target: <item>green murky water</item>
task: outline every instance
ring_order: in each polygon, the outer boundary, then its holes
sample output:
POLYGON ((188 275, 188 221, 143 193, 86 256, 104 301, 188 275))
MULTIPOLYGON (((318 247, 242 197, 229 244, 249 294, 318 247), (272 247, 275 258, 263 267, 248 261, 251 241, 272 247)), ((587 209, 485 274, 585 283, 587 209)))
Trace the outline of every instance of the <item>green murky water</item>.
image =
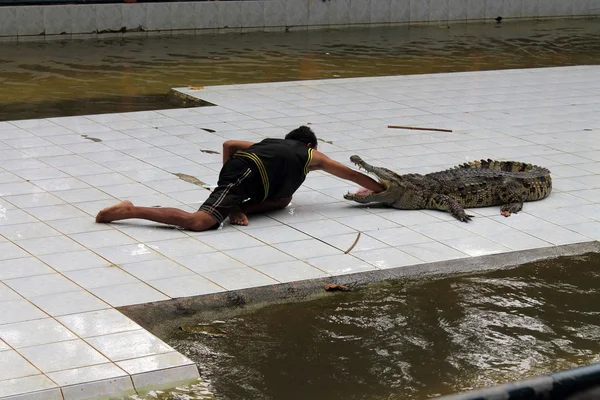
POLYGON ((0 120, 4 120, 170 108, 165 94, 173 87, 330 78, 414 74, 426 73, 594 64, 600 64, 599 19, 582 19, 469 25, 369 28, 279 33, 220 34, 191 36, 36 42, 0 42, 0 120))
MULTIPOLYGON (((167 342, 197 362, 203 377, 211 381, 210 389, 218 399, 294 400, 365 399, 411 400, 429 398, 563 370, 600 361, 600 253, 527 264, 513 269, 436 279, 411 280, 365 287, 349 292, 337 292, 311 301, 269 306, 215 323, 212 328, 224 334, 209 335, 205 327, 176 331, 167 342)), ((198 325, 214 322, 198 320, 198 325)))

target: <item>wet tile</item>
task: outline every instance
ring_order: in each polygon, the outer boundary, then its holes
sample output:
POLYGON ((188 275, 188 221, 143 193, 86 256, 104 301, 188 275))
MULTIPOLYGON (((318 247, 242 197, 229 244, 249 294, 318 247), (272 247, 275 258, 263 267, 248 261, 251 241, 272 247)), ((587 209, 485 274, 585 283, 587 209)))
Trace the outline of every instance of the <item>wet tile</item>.
POLYGON ((115 266, 107 266, 109 267, 104 267, 76 270, 62 272, 64 275, 82 287, 86 289, 105 287, 109 287, 114 285, 139 283, 138 279, 119 268, 115 266))
POLYGON ((78 286, 58 273, 51 274, 39 275, 13 279, 5 280, 5 284, 9 286, 25 298, 29 298, 51 294, 68 292, 81 290, 78 286))
POLYGON ((113 230, 106 230, 94 232, 77 233, 69 235, 71 238, 82 245, 90 249, 114 246, 136 244, 137 241, 126 235, 116 230, 112 229, 113 230))
POLYGON ((495 242, 485 238, 477 236, 451 239, 446 240, 442 240, 442 243, 454 248, 473 257, 506 252, 510 251, 510 249, 495 242))
POLYGON ((102 224, 96 223, 94 219, 89 217, 85 217, 69 218, 62 220, 56 220, 46 221, 46 224, 66 235, 77 233, 91 232, 98 231, 111 230, 113 229, 110 225, 106 224, 102 224))
POLYGON ((0 192, 3 196, 18 195, 34 193, 41 193, 42 189, 28 182, 13 182, 9 183, 4 183, 0 184, 0 192))
POLYGON ((337 255, 333 255, 313 258, 309 258, 306 262, 332 275, 341 275, 362 272, 377 269, 368 262, 347 254, 339 254, 337 255))
POLYGON ((25 257, 21 258, 17 258, 0 261, 0 279, 5 280, 23 277, 56 273, 53 269, 43 263, 34 257, 25 257))
POLYGON ((110 262, 97 255, 89 250, 84 250, 80 251, 59 253, 39 256, 40 259, 56 270, 60 272, 83 269, 94 268, 111 265, 110 262))
POLYGON ((64 204, 64 201, 57 197, 49 193, 43 192, 45 193, 34 193, 21 195, 11 196, 4 196, 5 200, 9 201, 16 206, 20 208, 33 207, 51 206, 53 205, 64 204))
POLYGON ((121 268, 125 271, 141 280, 146 281, 160 279, 165 279, 171 277, 178 277, 188 275, 195 275, 195 272, 170 260, 152 260, 143 262, 127 264, 122 264, 121 268))
POLYGON ((101 248, 95 249, 95 253, 115 264, 124 264, 152 260, 163 259, 164 257, 152 250, 149 246, 139 243, 141 244, 136 244, 101 248))
POLYGON ((540 228, 529 230, 524 230, 524 232, 528 234, 555 245, 560 245, 576 243, 589 242, 590 238, 573 231, 557 226, 549 228, 540 228))
POLYGON ((234 290, 249 287, 255 287, 279 283, 277 281, 261 273, 255 269, 247 267, 243 268, 221 270, 203 273, 202 276, 217 284, 229 290, 234 290))
POLYGON ((10 324, 0 325, 0 338, 15 349, 32 346, 68 340, 76 339, 76 335, 71 332, 52 318, 47 318, 10 324))
POLYGON ((25 258, 31 255, 17 245, 10 242, 0 243, 0 260, 6 260, 20 258, 25 258))
POLYGON ((65 236, 54 236, 22 240, 16 240, 15 243, 30 253, 37 256, 74 251, 83 250, 85 249, 76 242, 65 236))
MULTIPOLYGON (((80 189, 85 188, 89 188, 89 185, 82 181, 76 178, 72 177, 65 177, 63 178, 56 178, 48 179, 32 180, 32 184, 33 183, 40 188, 50 192, 54 192, 72 190, 80 189)), ((57 195, 57 193, 53 193, 53 194, 57 195)))
POLYGON ((181 366, 189 365, 193 365, 193 362, 177 352, 168 352, 164 353, 144 357, 140 357, 122 361, 118 361, 116 364, 126 372, 132 375, 181 366))
POLYGON ((108 359, 84 341, 78 339, 74 340, 29 347, 20 349, 20 353, 44 373, 76 368, 109 362, 108 359))
POLYGON ((356 234, 352 233, 353 234, 346 234, 342 235, 330 236, 326 239, 329 244, 345 251, 354 245, 351 251, 362 251, 389 247, 389 245, 366 234, 361 234, 360 237, 356 234))
POLYGON ((245 230, 246 233, 267 244, 273 244, 301 240, 310 238, 309 236, 297 230, 285 225, 279 225, 275 226, 271 226, 249 229, 245 230))
POLYGON ((144 283, 133 283, 131 284, 126 284, 104 287, 90 289, 90 292, 114 307, 119 307, 129 305, 148 303, 158 301, 168 300, 168 297, 144 283))
POLYGON ((410 229, 430 238, 434 240, 441 241, 449 239, 462 238, 467 238, 474 235, 472 233, 455 225, 453 220, 452 222, 443 222, 415 225, 411 226, 410 229))
POLYGON ((11 240, 15 240, 36 238, 60 235, 60 232, 56 231, 46 224, 39 222, 31 222, 31 223, 12 225, 0 226, 0 234, 11 240))
POLYGON ((153 225, 130 226, 121 225, 117 228, 125 234, 141 242, 150 242, 188 237, 188 235, 181 229, 177 227, 164 225, 152 224, 153 225))
POLYGON ((0 381, 34 375, 38 375, 41 373, 34 366, 15 351, 13 350, 7 350, 5 351, 0 351, 0 381))
POLYGON ((270 246, 264 245, 260 246, 226 251, 223 253, 249 266, 254 267, 263 264, 270 264, 280 262, 293 261, 294 258, 283 252, 270 246))
POLYGON ((3 226, 18 224, 38 222, 36 218, 29 214, 21 210, 17 209, 13 206, 8 203, 4 203, 6 204, 0 205, 0 221, 3 226))
POLYGON ((413 256, 394 248, 385 248, 379 249, 352 252, 353 256, 367 262, 376 267, 382 269, 399 267, 418 264, 422 263, 423 261, 413 256))
POLYGON ((127 331, 142 329, 139 325, 115 309, 107 309, 95 311, 68 315, 56 318, 65 326, 82 338, 92 337, 127 331))
POLYGON ((0 302, 8 301, 13 300, 17 300, 21 299, 21 296, 20 296, 14 291, 7 286, 2 283, 0 283, 0 302))
POLYGON ((289 282, 320 278, 329 276, 329 274, 302 261, 290 261, 286 262, 282 262, 271 264, 261 265, 254 268, 268 276, 282 283, 289 282))
POLYGON ((173 260, 199 274, 203 274, 207 272, 223 270, 244 268, 244 264, 220 252, 214 252, 210 253, 207 253, 195 255, 173 258, 173 260))
POLYGON ((202 242, 220 251, 251 247, 259 246, 263 244, 263 243, 244 233, 240 232, 226 232, 222 233, 216 233, 212 235, 202 236, 202 242))
POLYGON ((198 240, 185 236, 187 237, 168 240, 150 241, 146 243, 149 247, 169 258, 182 257, 192 255, 201 254, 216 251, 212 248, 198 240))
POLYGON ((469 257, 468 255, 441 243, 435 242, 427 242, 423 243, 420 243, 402 246, 398 247, 398 249, 417 258, 426 262, 436 262, 469 257))
POLYGON ((127 373, 113 363, 106 363, 97 365, 72 369, 50 373, 48 375, 52 380, 61 386, 65 395, 65 399, 80 399, 89 398, 100 395, 111 395, 112 399, 136 393, 127 373))
POLYGON ((84 312, 110 308, 110 306, 86 291, 81 290, 79 291, 54 294, 30 298, 30 301, 42 310, 52 316, 57 316, 84 312))
POLYGON ((89 217, 88 215, 79 209, 73 206, 68 204, 58 205, 51 206, 26 208, 23 210, 40 220, 45 221, 63 219, 68 218, 85 217, 89 217))
POLYGON ((195 274, 194 275, 178 276, 153 280, 148 280, 147 283, 168 296, 173 298, 195 296, 221 292, 226 290, 203 277, 195 274))
POLYGON ((398 224, 384 217, 370 214, 370 215, 349 216, 347 217, 336 218, 336 222, 337 221, 345 225, 358 231, 366 231, 383 230, 389 228, 394 228, 398 226, 398 224))
POLYGON ((353 233, 357 231, 334 220, 328 219, 322 220, 290 224, 290 226, 310 236, 323 239, 329 236, 353 233))
POLYGON ((339 254, 343 251, 315 239, 308 239, 310 240, 305 240, 290 242, 276 244, 274 247, 298 259, 303 260, 310 258, 336 254, 339 254))
POLYGON ((80 189, 67 190, 63 190, 52 193, 57 197, 67 202, 72 203, 101 200, 111 200, 115 202, 118 201, 113 197, 95 188, 78 188, 80 189))
POLYGON ((398 228, 384 229, 366 232, 367 235, 391 246, 400 246, 412 244, 431 242, 434 240, 403 226, 398 228))
POLYGON ((36 399, 43 400, 62 400, 63 398, 60 390, 57 385, 44 375, 39 374, 2 381, 2 385, 0 385, 0 396, 9 398, 34 392, 36 399))
POLYGON ((48 317, 47 315, 26 300, 18 299, 14 300, 4 301, 0 303, 0 307, 2 307, 2 313, 0 316, 0 324, 5 324, 48 317))
POLYGON ((94 337, 87 339, 89 343, 113 361, 118 361, 164 353, 173 352, 172 348, 153 335, 144 330, 130 331, 94 337))

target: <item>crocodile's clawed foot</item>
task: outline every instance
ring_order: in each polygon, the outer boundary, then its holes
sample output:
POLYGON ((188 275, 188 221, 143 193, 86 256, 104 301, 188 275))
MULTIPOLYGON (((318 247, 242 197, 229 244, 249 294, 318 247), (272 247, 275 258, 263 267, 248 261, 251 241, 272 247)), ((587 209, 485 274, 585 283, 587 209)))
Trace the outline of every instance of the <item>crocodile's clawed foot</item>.
POLYGON ((512 215, 512 214, 516 214, 520 211, 522 210, 523 204, 521 203, 513 203, 509 204, 506 204, 501 207, 501 215, 508 217, 512 215))
POLYGON ((459 220, 462 222, 467 222, 467 223, 471 221, 471 219, 475 217, 474 215, 470 215, 465 213, 459 217, 459 220))

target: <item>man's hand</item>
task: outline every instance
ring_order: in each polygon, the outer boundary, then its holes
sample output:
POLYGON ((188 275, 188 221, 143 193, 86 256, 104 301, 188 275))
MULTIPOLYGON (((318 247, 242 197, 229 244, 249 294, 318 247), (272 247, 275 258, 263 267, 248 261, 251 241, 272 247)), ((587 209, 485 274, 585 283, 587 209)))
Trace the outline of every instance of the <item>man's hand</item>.
POLYGON ((340 178, 351 181, 376 193, 384 191, 386 189, 376 181, 365 174, 359 172, 331 159, 324 154, 317 151, 318 150, 313 150, 313 154, 311 162, 309 165, 309 170, 322 170, 340 178))
POLYGON ((223 164, 225 164, 237 151, 246 149, 254 144, 253 142, 233 140, 228 140, 223 143, 223 164))

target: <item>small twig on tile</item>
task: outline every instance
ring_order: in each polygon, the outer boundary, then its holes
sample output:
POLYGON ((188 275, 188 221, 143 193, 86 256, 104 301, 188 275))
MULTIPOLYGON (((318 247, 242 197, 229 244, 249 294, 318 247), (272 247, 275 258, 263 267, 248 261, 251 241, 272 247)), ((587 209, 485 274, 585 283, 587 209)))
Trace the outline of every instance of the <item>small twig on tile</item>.
POLYGON ((346 250, 344 254, 348 254, 356 245, 357 244, 359 239, 361 235, 361 234, 359 231, 358 234, 353 244, 346 250))
POLYGON ((421 130, 430 131, 450 132, 454 132, 452 130, 435 128, 426 128, 416 127, 402 126, 388 125, 388 128, 399 129, 421 130))

